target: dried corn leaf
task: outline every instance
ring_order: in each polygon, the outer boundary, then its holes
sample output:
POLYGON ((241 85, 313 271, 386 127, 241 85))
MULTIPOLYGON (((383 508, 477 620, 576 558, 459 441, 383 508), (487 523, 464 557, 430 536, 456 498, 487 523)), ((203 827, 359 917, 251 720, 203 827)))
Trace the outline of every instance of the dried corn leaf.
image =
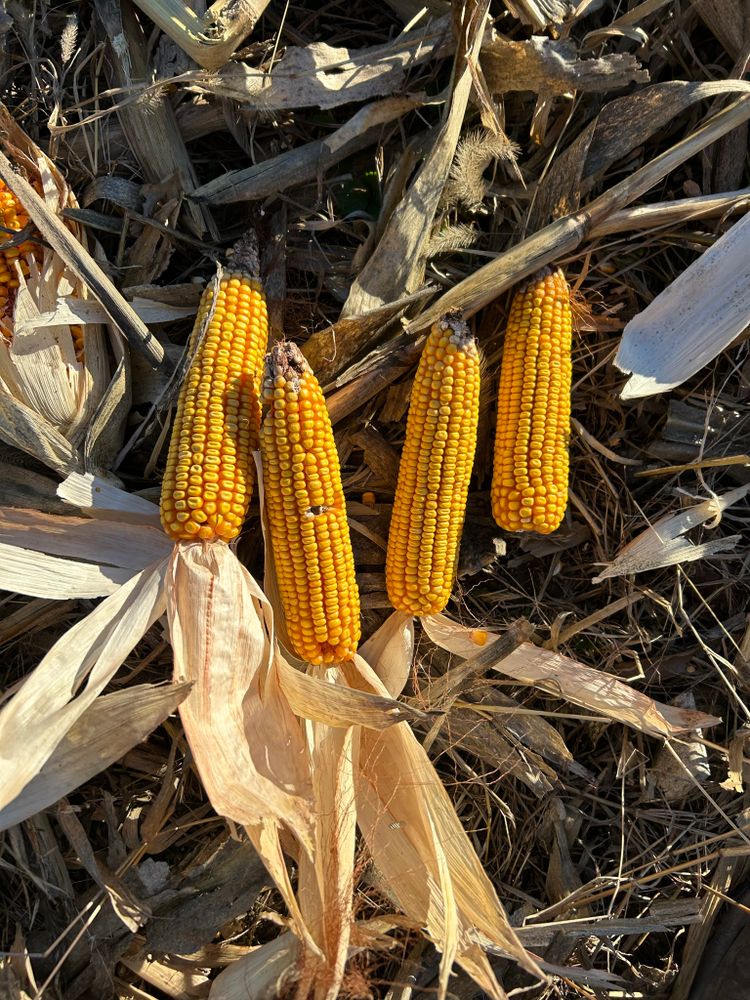
POLYGON ((684 533, 713 519, 718 519, 726 509, 746 496, 750 490, 750 485, 745 485, 705 501, 676 514, 665 515, 623 547, 616 557, 592 582, 597 583, 610 578, 651 570, 708 557, 714 554, 733 549, 741 539, 738 534, 697 545, 683 537, 684 533))
MULTIPOLYGON (((281 689, 292 710, 299 717, 332 727, 347 727, 357 725, 378 730, 386 728, 414 715, 414 711, 390 698, 384 698, 367 692, 353 690, 339 683, 335 684, 328 679, 320 679, 295 668, 279 655, 276 661, 281 689)), ((336 670, 332 670, 332 676, 336 677, 336 670)))
MULTIPOLYGON (((67 296, 61 296, 56 299, 54 306, 47 311, 33 316, 16 317, 15 333, 24 333, 45 326, 52 326, 64 324, 94 324, 107 322, 108 318, 106 311, 98 301, 67 296)), ((170 322, 194 316, 197 311, 197 304, 180 306, 153 299, 136 296, 131 300, 133 309, 143 322, 149 325, 170 322)))
MULTIPOLYGON (((323 1000, 335 1000, 339 996, 354 918, 354 860, 357 815, 355 806, 354 771, 358 755, 360 727, 334 728, 313 720, 305 726, 308 758, 312 783, 314 826, 314 848, 310 855, 303 854, 299 861, 298 896, 301 913, 319 948, 319 954, 304 951, 298 970, 298 995, 323 1000)), ((344 683, 337 669, 313 668, 312 678, 332 690, 344 683)))
POLYGON ((571 0, 504 0, 505 5, 510 12, 523 23, 531 26, 533 30, 540 31, 550 26, 557 27, 561 25, 575 9, 577 5, 571 0))
POLYGON ((480 633, 485 649, 477 654, 476 631, 452 622, 443 614, 422 619, 425 629, 432 640, 442 647, 469 659, 464 669, 479 658, 482 665, 525 684, 531 685, 617 721, 623 722, 653 736, 669 737, 695 729, 716 724, 720 720, 700 712, 662 704, 637 691, 613 676, 585 665, 568 657, 523 642, 509 652, 505 648, 500 655, 501 637, 480 633), (498 658, 493 663, 492 648, 497 646, 498 658))
POLYGON ((623 399, 632 399, 667 391, 679 385, 711 361, 745 329, 750 317, 750 214, 749 212, 686 269, 637 316, 626 325, 615 363, 620 370, 632 374, 621 394, 623 399))
POLYGON ((480 61, 489 90, 494 93, 525 91, 546 94, 563 94, 570 91, 599 92, 618 89, 634 82, 645 83, 650 77, 635 57, 627 53, 609 54, 596 58, 578 59, 576 46, 571 40, 554 40, 540 35, 524 41, 512 41, 498 36, 483 47, 480 61))
POLYGON ((309 775, 304 767, 304 743, 300 727, 278 690, 270 662, 270 646, 265 629, 262 607, 267 600, 227 546, 194 544, 176 545, 168 569, 168 611, 176 680, 192 682, 193 691, 180 710, 186 732, 204 784, 216 811, 241 824, 254 824, 265 818, 289 824, 303 843, 309 844, 312 821, 308 804, 310 793, 309 775))
POLYGON ((160 562, 133 577, 60 638, 0 712, 0 810, 17 800, 31 780, 37 776, 61 741, 79 721, 147 630, 165 611, 164 585, 165 563, 160 562))
POLYGON ((126 492, 113 483, 91 474, 72 473, 58 487, 57 493, 60 498, 81 509, 89 509, 93 516, 102 516, 115 519, 122 522, 127 521, 160 526, 159 507, 144 498, 126 492))
POLYGON ((433 57, 450 39, 450 18, 442 18, 427 25, 405 33, 387 44, 359 50, 331 46, 323 42, 313 43, 303 48, 289 47, 269 74, 243 63, 230 63, 219 74, 194 74, 187 76, 195 89, 205 91, 249 105, 265 112, 287 108, 317 107, 327 109, 357 101, 364 101, 394 93, 403 89, 407 72, 417 65, 433 57))
POLYGON ((496 670, 522 684, 528 684, 611 719, 624 723, 651 736, 666 738, 696 729, 715 725, 721 720, 703 713, 660 703, 637 691, 613 676, 584 665, 568 657, 525 643, 497 664, 496 670))
POLYGON ((0 589, 40 598, 64 600, 72 598, 94 598, 113 594, 133 576, 133 570, 108 566, 103 567, 78 561, 59 558, 11 544, 0 543, 0 589))
POLYGON ((101 696, 83 713, 61 740, 36 776, 32 778, 18 797, 0 810, 0 827, 5 828, 12 826, 45 809, 124 756, 128 751, 148 737, 188 694, 189 686, 169 684, 156 685, 144 684, 101 696))

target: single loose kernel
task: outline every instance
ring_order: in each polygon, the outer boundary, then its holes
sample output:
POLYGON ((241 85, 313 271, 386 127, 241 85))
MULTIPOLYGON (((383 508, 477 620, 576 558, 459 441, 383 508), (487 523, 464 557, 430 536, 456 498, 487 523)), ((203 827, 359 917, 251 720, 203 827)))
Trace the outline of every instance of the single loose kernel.
POLYGON ((333 663, 353 658, 360 636, 360 605, 337 451, 325 401, 319 384, 298 348, 290 343, 276 344, 267 357, 263 385, 264 416, 259 437, 263 468, 265 509, 287 632, 296 654, 311 663, 333 663))
POLYGON ((389 534, 386 564, 386 581, 389 598, 395 608, 418 616, 438 612, 446 606, 452 589, 476 443, 479 410, 480 360, 476 342, 459 312, 449 313, 433 326, 423 349, 413 386, 389 534))
POLYGON ((189 344, 193 357, 180 394, 162 486, 161 519, 165 531, 176 540, 233 540, 239 533, 251 499, 254 482, 253 449, 257 449, 260 420, 260 389, 268 332, 266 301, 258 276, 258 249, 254 235, 248 235, 235 246, 228 271, 205 288, 189 344))
POLYGON ((492 491, 493 517, 507 531, 534 531, 544 534, 554 531, 563 519, 568 499, 570 400, 572 368, 571 361, 572 319, 569 288, 562 271, 544 268, 518 289, 512 301, 505 338, 499 385, 492 491))

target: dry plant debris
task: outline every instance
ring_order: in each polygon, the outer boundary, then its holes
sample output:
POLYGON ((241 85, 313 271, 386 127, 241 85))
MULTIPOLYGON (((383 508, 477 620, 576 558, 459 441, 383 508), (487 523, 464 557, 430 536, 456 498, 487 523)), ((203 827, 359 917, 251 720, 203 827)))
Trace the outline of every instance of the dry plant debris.
POLYGON ((749 995, 740 922, 747 917, 750 648, 747 529, 750 523, 748 301, 750 18, 746 0, 569 3, 565 0, 388 0, 388 4, 153 0, 26 4, 0 1, 0 188, 15 213, 0 231, 0 277, 14 275, 0 295, 0 913, 0 993, 15 998, 389 997, 418 992, 467 996, 737 998, 749 995), (227 251, 251 226, 258 232, 271 340, 296 343, 326 394, 341 479, 362 612, 360 650, 344 663, 308 665, 293 655, 266 530, 263 467, 238 540, 173 541, 161 530, 157 505, 176 403, 190 361, 213 348, 204 327, 230 313, 212 282, 227 251), (389 604, 385 557, 414 374, 431 326, 460 308, 483 355, 476 450, 451 601, 443 613, 415 618, 389 604), (512 289, 544 267, 561 268, 570 287, 573 323, 569 506, 554 532, 510 534, 493 523, 490 491, 499 371, 512 289))

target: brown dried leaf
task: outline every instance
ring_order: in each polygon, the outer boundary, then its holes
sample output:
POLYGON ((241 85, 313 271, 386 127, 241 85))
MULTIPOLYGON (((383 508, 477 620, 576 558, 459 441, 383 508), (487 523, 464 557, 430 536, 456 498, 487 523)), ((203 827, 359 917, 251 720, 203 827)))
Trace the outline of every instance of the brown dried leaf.
POLYGON ((610 54, 598 58, 578 59, 575 44, 568 40, 556 40, 540 36, 534 36, 529 40, 517 42, 497 37, 483 47, 480 61, 490 92, 497 93, 516 91, 527 91, 545 94, 563 94, 569 91, 600 92, 622 88, 633 82, 645 83, 649 80, 648 72, 640 67, 638 60, 628 53, 610 54))
POLYGON ((435 55, 450 39, 450 18, 443 18, 403 34, 387 44, 359 50, 331 46, 320 41, 303 47, 289 47, 270 73, 265 73, 245 63, 232 62, 217 74, 185 74, 195 89, 210 92, 254 107, 265 112, 285 108, 319 107, 325 109, 395 93, 403 88, 407 71, 435 55))

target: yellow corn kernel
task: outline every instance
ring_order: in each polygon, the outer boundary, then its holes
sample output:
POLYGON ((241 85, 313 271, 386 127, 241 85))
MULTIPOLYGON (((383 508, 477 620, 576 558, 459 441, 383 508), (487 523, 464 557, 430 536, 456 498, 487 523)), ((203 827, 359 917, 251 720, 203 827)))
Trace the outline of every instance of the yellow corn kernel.
POLYGON ((389 598, 395 608, 418 616, 438 612, 447 605, 452 589, 476 443, 479 409, 480 359, 476 343, 460 312, 449 313, 434 325, 429 333, 417 370, 412 391, 388 541, 386 565, 386 581, 389 598))
POLYGON ((255 237, 248 235, 235 246, 228 270, 208 286, 203 295, 189 345, 193 357, 180 394, 161 492, 161 521, 166 532, 175 540, 231 540, 239 534, 251 499, 254 482, 253 449, 257 448, 260 419, 260 389, 268 332, 266 300, 258 277, 258 252, 255 237))
POLYGON ((568 495, 572 320, 569 288, 562 271, 544 268, 520 287, 512 300, 505 339, 499 385, 492 493, 493 517, 507 531, 534 531, 547 535, 561 524, 568 501, 568 495))
POLYGON ((264 416, 260 433, 266 517, 287 631, 295 653, 312 664, 340 662, 353 658, 360 636, 360 605, 337 451, 325 400, 314 374, 298 348, 290 343, 277 343, 267 357, 263 385, 264 416))

